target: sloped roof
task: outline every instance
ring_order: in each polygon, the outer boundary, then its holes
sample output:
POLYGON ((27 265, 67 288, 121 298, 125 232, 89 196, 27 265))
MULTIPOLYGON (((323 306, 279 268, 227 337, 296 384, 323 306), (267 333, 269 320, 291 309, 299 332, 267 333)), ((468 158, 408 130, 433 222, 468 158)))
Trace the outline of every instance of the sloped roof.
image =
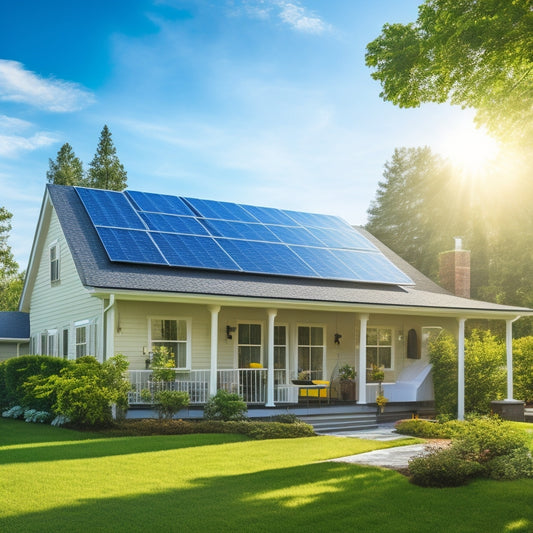
POLYGON ((47 190, 66 238, 82 283, 86 286, 103 291, 142 291, 191 295, 204 295, 275 300, 284 300, 376 306, 417 308, 488 312, 520 315, 533 313, 530 309, 501 305, 457 297, 439 286, 414 268, 367 232, 359 228, 389 259, 414 281, 414 286, 385 285, 318 279, 305 279, 253 274, 205 271, 175 267, 127 264, 110 261, 75 189, 71 187, 47 185, 47 190))
POLYGON ((30 326, 29 313, 21 312, 0 312, 0 341, 28 340, 30 336, 30 326))

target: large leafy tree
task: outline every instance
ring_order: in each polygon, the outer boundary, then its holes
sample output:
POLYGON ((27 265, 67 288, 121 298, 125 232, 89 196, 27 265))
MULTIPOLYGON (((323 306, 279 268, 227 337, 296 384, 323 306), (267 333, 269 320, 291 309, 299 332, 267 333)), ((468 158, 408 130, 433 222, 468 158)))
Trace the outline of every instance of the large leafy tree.
POLYGON ((401 107, 416 107, 425 102, 450 103, 476 109, 478 122, 487 126, 489 130, 501 138, 519 140, 531 144, 533 132, 533 13, 530 0, 426 0, 419 8, 417 22, 406 24, 385 24, 380 36, 367 45, 366 64, 375 69, 371 76, 382 84, 381 97, 401 107))
POLYGON ((116 153, 116 149, 112 140, 109 128, 105 125, 102 130, 97 148, 96 154, 90 164, 87 175, 87 184, 89 187, 121 191, 127 187, 127 174, 116 153))
POLYGON ((48 182, 58 185, 67 185, 72 186, 83 185, 84 181, 83 167, 80 159, 75 154, 70 144, 65 142, 58 152, 56 160, 49 159, 49 169, 47 175, 48 182))
POLYGON ((0 311, 13 311, 17 309, 22 289, 22 274, 18 273, 19 266, 16 262, 8 242, 9 233, 11 230, 11 223, 12 215, 5 207, 0 207, 0 311))

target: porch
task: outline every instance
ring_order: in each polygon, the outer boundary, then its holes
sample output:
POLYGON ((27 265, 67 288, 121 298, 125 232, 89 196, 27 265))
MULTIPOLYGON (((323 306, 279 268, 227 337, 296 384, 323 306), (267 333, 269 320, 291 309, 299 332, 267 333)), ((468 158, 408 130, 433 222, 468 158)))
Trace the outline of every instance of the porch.
MULTIPOLYGON (((211 381, 211 370, 193 370, 187 371, 175 369, 175 379, 171 381, 153 381, 152 370, 129 370, 131 389, 128 397, 130 406, 146 405, 152 403, 154 393, 163 390, 170 390, 188 392, 191 406, 196 407, 204 405, 217 390, 223 390, 240 395, 249 406, 266 406, 270 408, 277 406, 295 406, 299 404, 324 406, 359 401, 359 394, 355 383, 353 384, 354 394, 347 397, 343 394, 342 385, 337 375, 332 375, 329 381, 316 381, 298 385, 293 382, 285 369, 274 369, 272 374, 273 384, 269 384, 269 372, 267 368, 238 368, 216 370, 216 380, 211 381), (273 393, 273 402, 269 403, 269 388, 273 393), (211 386, 214 381, 216 387, 211 386)), ((431 377, 431 365, 423 364, 409 369, 409 373, 400 374, 396 382, 382 384, 386 397, 393 403, 431 401, 433 397, 433 389, 431 377)), ((379 383, 365 383, 365 404, 374 404, 379 391, 379 383)))

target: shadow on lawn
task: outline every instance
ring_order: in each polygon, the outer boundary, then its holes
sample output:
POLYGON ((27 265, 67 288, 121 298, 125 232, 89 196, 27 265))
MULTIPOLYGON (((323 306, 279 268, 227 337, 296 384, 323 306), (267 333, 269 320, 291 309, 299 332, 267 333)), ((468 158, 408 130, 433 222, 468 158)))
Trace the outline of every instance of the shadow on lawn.
POLYGON ((97 435, 95 440, 71 440, 48 442, 43 442, 42 445, 5 449, 0 449, 0 465, 19 463, 24 463, 94 458, 163 451, 221 444, 248 440, 245 436, 233 434, 216 435, 208 434, 195 434, 189 435, 152 436, 148 437, 117 437, 107 438, 97 435))
POLYGON ((401 532, 451 531, 515 532, 530 531, 533 523, 527 488, 532 486, 519 482, 506 482, 505 497, 498 483, 484 481, 453 489, 424 489, 409 484, 406 479, 394 472, 338 463, 317 463, 308 465, 230 476, 222 475, 198 479, 185 488, 107 498, 82 500, 72 505, 0 519, 0 530, 4 532, 74 532, 78 531, 119 532, 155 531, 212 532, 302 532, 351 531, 396 533, 401 532))

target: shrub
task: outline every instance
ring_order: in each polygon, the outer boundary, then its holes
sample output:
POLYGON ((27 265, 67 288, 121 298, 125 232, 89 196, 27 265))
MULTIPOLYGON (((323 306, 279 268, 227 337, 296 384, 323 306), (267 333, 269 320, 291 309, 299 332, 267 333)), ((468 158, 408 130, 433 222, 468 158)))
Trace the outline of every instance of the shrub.
POLYGON ((533 460, 528 449, 524 448, 519 448, 506 455, 502 455, 494 458, 487 463, 487 474, 490 478, 498 480, 513 480, 523 478, 533 478, 533 460))
MULTIPOLYGON (((465 339, 465 411, 486 414, 490 414, 490 401, 504 398, 505 386, 505 345, 489 332, 481 332, 473 329, 469 338, 465 339)), ((443 333, 430 344, 430 361, 433 366, 435 405, 439 414, 456 416, 457 410, 457 349, 454 338, 449 334, 443 333)))
POLYGON ((514 397, 518 399, 523 400, 528 403, 533 403, 533 336, 513 340, 513 368, 514 390, 514 397))
POLYGON ((60 374, 51 376, 43 383, 34 386, 35 393, 43 398, 55 398, 53 408, 56 413, 67 418, 75 425, 90 426, 108 425, 112 420, 111 409, 112 404, 122 405, 127 404, 127 392, 130 386, 123 374, 128 364, 124 357, 119 355, 101 364, 93 356, 85 356, 78 359, 70 365, 62 370, 60 374))
POLYGON ((7 418, 11 418, 15 419, 22 418, 24 415, 25 408, 17 405, 18 406, 14 406, 9 409, 2 412, 2 417, 7 418))
POLYGON ((26 355, 20 357, 12 358, 7 360, 3 363, 4 371, 5 401, 9 404, 18 404, 30 408, 35 408, 39 410, 51 410, 52 405, 50 401, 44 398, 36 396, 33 388, 24 386, 31 378, 34 380, 46 379, 50 376, 59 374, 63 368, 69 366, 70 362, 56 357, 37 355, 26 355))
POLYGON ((463 485, 470 479, 478 474, 482 467, 477 463, 463 459, 459 453, 452 448, 432 451, 428 455, 414 458, 409 461, 409 470, 412 482, 418 485, 426 487, 453 487, 463 485))
MULTIPOLYGON (((419 457, 409 462, 409 469, 414 483, 424 486, 456 486, 464 483, 473 476, 485 475, 497 479, 515 479, 533 476, 533 462, 527 446, 528 434, 509 423, 496 418, 482 417, 456 426, 458 430, 450 448, 433 452, 425 457, 419 457)), ((450 426, 450 422, 442 426, 450 426)))
POLYGON ((285 413, 283 414, 279 414, 271 417, 270 420, 274 422, 278 422, 286 424, 290 424, 301 423, 301 420, 295 415, 291 413, 285 413))
POLYGON ((298 438, 315 436, 312 426, 301 422, 293 424, 288 424, 268 422, 240 421, 205 420, 170 420, 142 419, 140 420, 130 420, 115 425, 112 429, 106 430, 106 434, 118 436, 139 436, 162 435, 172 435, 202 433, 222 433, 243 434, 255 439, 290 438, 298 438))
POLYGON ((152 374, 152 379, 155 381, 173 381, 175 378, 175 361, 174 354, 165 346, 155 346, 153 349, 153 354, 150 366, 153 371, 152 374))
POLYGON ((49 412, 45 411, 39 411, 35 409, 29 409, 24 411, 24 419, 26 422, 37 423, 47 423, 51 421, 53 417, 49 412))
POLYGON ((247 412, 247 406, 243 399, 240 395, 222 390, 218 390, 217 393, 208 400, 204 407, 204 418, 211 420, 221 420, 228 421, 243 420, 247 412))
POLYGON ((395 423, 395 428, 398 433, 429 439, 436 438, 449 439, 460 434, 465 424, 465 422, 453 421, 442 423, 419 419, 414 419, 410 420, 401 420, 395 423))
POLYGON ((164 390, 157 392, 154 396, 155 406, 158 412, 159 418, 172 419, 176 413, 180 411, 183 408, 189 405, 190 401, 189 395, 187 392, 164 390))

